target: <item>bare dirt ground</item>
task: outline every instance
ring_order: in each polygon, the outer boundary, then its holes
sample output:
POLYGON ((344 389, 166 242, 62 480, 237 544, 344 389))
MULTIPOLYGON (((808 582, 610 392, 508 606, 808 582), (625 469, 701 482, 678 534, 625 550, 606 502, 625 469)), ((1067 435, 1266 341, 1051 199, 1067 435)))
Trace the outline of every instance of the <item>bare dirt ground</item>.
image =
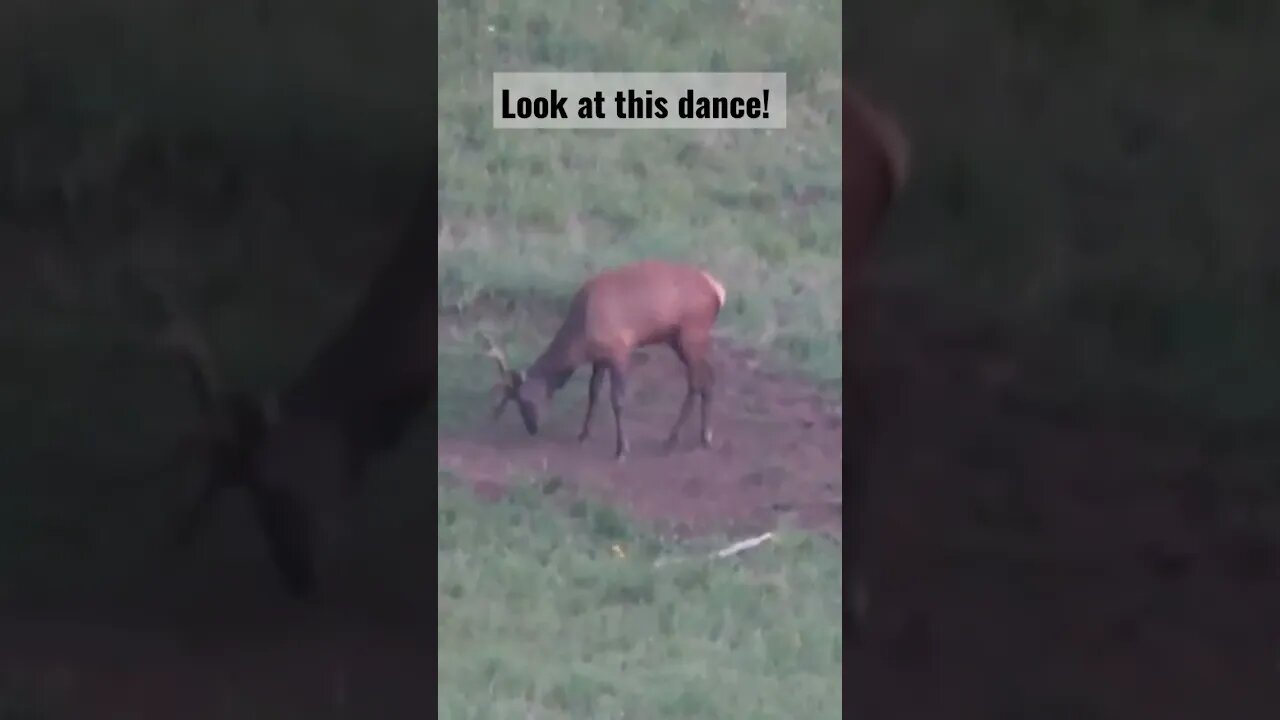
MULTIPOLYGON (((850 682, 846 698, 866 718, 1275 718, 1280 710, 1280 586, 1275 545, 1215 507, 1214 483, 1270 473, 1266 447, 1243 447, 1229 457, 1207 458, 1196 438, 1129 420, 1063 415, 1019 395, 1035 378, 994 344, 948 335, 924 313, 890 303, 873 324, 881 427, 874 461, 872 626, 865 647, 847 650, 850 682)), ((128 598, 129 614, 105 609, 82 621, 0 621, 0 671, 15 685, 42 688, 69 703, 67 718, 225 717, 228 690, 319 719, 378 699, 392 718, 429 703, 421 682, 431 666, 427 626, 407 620, 426 587, 371 608, 367 598, 306 611, 277 598, 267 568, 256 585, 235 580, 231 569, 195 568, 183 587, 158 590, 145 602, 128 598)), ((656 347, 636 370, 627 407, 633 456, 621 467, 612 458, 612 413, 603 400, 587 444, 576 443, 582 407, 565 408, 538 438, 528 437, 514 416, 439 439, 439 462, 489 495, 530 474, 557 474, 641 517, 690 533, 718 530, 737 534, 773 526, 785 515, 804 526, 839 535, 842 417, 811 385, 768 370, 751 351, 724 347, 719 354, 714 450, 697 449, 697 413, 689 422, 682 447, 668 457, 658 450, 683 394, 682 374, 668 350, 656 347)))
MULTIPOLYGON (((629 395, 623 415, 632 450, 623 464, 614 460, 614 421, 606 387, 602 387, 589 440, 580 444, 577 439, 586 405, 579 403, 558 413, 535 437, 529 436, 512 408, 497 422, 479 427, 471 433, 439 437, 439 465, 482 487, 482 492, 493 493, 512 480, 528 480, 531 469, 541 475, 558 475, 602 499, 620 504, 643 519, 683 535, 712 531, 744 532, 775 527, 780 515, 789 515, 800 525, 839 535, 841 506, 841 420, 838 402, 822 396, 808 383, 762 368, 755 352, 721 344, 717 356, 717 383, 712 405, 713 447, 706 450, 699 445, 700 418, 697 405, 683 429, 681 444, 668 454, 660 448, 675 419, 685 393, 684 369, 671 350, 660 346, 643 349, 628 381, 629 395)), ((562 407, 570 401, 557 397, 562 407)))

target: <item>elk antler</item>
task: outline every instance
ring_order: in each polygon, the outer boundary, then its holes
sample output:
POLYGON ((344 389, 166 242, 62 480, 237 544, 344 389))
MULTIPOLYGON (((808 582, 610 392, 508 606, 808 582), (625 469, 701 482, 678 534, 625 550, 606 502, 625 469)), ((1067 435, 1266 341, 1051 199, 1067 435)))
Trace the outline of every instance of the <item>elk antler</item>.
POLYGON ((492 419, 495 420, 500 417, 511 398, 514 388, 507 358, 488 334, 480 330, 479 334, 481 339, 487 346, 485 355, 494 359, 497 365, 500 381, 494 388, 503 394, 492 412, 492 419))
POLYGON ((502 382, 509 385, 509 364, 505 354, 499 348, 489 335, 482 331, 478 333, 487 347, 485 355, 492 358, 496 361, 502 382))

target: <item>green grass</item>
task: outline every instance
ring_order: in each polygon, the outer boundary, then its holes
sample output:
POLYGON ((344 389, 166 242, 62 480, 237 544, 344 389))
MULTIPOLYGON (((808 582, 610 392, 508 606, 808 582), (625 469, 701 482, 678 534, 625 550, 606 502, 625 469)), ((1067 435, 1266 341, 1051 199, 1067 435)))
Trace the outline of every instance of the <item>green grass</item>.
POLYGON ((705 1, 678 6, 661 3, 594 3, 555 0, 545 3, 492 2, 481 15, 442 5, 439 29, 440 54, 439 177, 446 232, 439 242, 441 300, 444 305, 466 305, 481 294, 565 298, 590 271, 644 257, 663 257, 702 262, 726 283, 730 297, 722 325, 742 339, 774 346, 815 377, 838 380, 841 370, 839 2, 790 3, 785 13, 765 8, 753 15, 750 31, 741 31, 738 5, 705 1), (490 72, 503 69, 632 70, 787 70, 789 127, 784 131, 495 131, 490 123, 490 72), (802 192, 821 199, 804 207, 794 201, 802 192))
MULTIPOLYGON (((465 312, 478 302, 519 301, 506 321, 491 316, 486 323, 518 365, 530 361, 549 330, 547 319, 588 272, 634 259, 657 256, 702 262, 725 281, 731 297, 722 324, 741 341, 771 345, 817 379, 840 380, 839 4, 802 2, 786 14, 765 13, 750 33, 707 31, 735 27, 735 5, 693 2, 686 11, 660 3, 495 3, 476 16, 445 6, 441 15, 440 184, 446 230, 439 243, 441 306, 465 312), (789 128, 784 132, 500 132, 489 128, 488 72, 501 69, 642 70, 789 70, 789 128), (821 201, 802 209, 792 202, 797 194, 814 191, 821 201)), ((736 559, 653 567, 659 553, 692 553, 632 527, 613 511, 579 504, 566 514, 529 484, 509 503, 483 507, 446 484, 440 491, 440 714, 446 718, 772 717, 837 717, 841 708, 839 548, 806 538, 736 559)), ((465 315, 456 337, 445 334, 440 353, 441 423, 477 420, 474 397, 492 378, 470 332, 475 315, 465 315)))
MULTIPOLYGON (((733 4, 588 3, 551 0, 546 3, 495 2, 476 16, 444 5, 440 27, 440 184, 446 230, 439 243, 441 306, 466 312, 477 302, 519 301, 509 320, 491 316, 486 323, 518 365, 530 361, 549 331, 547 320, 589 271, 644 257, 666 257, 701 262, 725 281, 731 298, 721 324, 741 341, 770 345, 817 379, 840 380, 839 3, 801 3, 785 14, 765 12, 751 32, 719 32, 736 26, 733 4), (784 132, 647 132, 495 131, 490 128, 488 73, 499 69, 644 70, 788 70, 790 127, 784 132), (792 202, 799 192, 815 193, 822 200, 803 208, 792 202)), ((836 717, 841 708, 839 548, 808 539, 736 559, 653 568, 658 552, 690 553, 694 550, 666 545, 607 510, 580 506, 565 515, 530 485, 511 503, 482 507, 447 485, 440 490, 440 714, 449 718, 586 718, 630 717, 713 718, 836 717), (614 543, 626 549, 625 559, 610 554, 614 543)), ((441 423, 476 420, 475 397, 491 380, 489 365, 477 357, 468 314, 455 337, 443 336, 440 359, 441 423)))
POLYGON ((777 546, 764 546, 732 558, 708 560, 691 548, 668 545, 633 527, 614 511, 579 502, 555 509, 538 484, 525 485, 505 503, 485 506, 445 481, 439 490, 440 716, 444 718, 721 718, 840 717, 841 700, 841 600, 839 552, 827 540, 784 535, 777 546), (683 560, 655 568, 655 560, 669 555, 683 560))

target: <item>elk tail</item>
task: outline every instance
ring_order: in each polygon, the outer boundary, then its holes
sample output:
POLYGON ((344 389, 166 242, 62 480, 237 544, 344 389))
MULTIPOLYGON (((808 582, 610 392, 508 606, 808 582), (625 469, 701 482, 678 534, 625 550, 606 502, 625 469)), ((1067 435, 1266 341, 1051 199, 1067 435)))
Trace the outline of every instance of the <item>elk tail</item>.
POLYGON ((715 293, 718 301, 717 311, 724 308, 726 297, 726 290, 723 284, 708 272, 704 270, 702 274, 708 282, 715 293))

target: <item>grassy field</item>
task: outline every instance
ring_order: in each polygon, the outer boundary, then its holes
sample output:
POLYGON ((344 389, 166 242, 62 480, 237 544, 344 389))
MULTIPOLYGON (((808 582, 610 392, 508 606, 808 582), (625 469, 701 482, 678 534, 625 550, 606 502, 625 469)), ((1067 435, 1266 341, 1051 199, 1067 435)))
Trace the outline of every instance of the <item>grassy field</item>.
MULTIPOLYGON (((547 315, 591 270, 642 257, 662 256, 703 262, 728 283, 732 297, 723 327, 743 341, 772 346, 807 373, 838 388, 841 357, 839 243, 839 3, 802 3, 783 13, 762 9, 750 32, 729 36, 741 12, 731 3, 495 3, 478 15, 444 6, 440 18, 440 187, 445 229, 439 252, 442 313, 465 312, 479 301, 521 299, 523 307, 508 320, 487 320, 518 364, 532 359, 547 315), (789 128, 784 132, 511 132, 490 129, 488 73, 497 69, 557 69, 585 70, 786 69, 789 73, 789 128), (802 207, 801 195, 819 201, 802 207)), ((440 493, 440 713, 449 718, 514 717, 837 717, 841 698, 841 596, 838 546, 803 538, 740 560, 700 560, 654 569, 657 555, 695 550, 666 545, 609 510, 551 511, 535 486, 507 505, 482 506, 446 484, 440 493)), ((463 331, 441 347, 441 423, 475 418, 474 398, 490 381, 489 366, 477 366, 471 334, 463 331)))
POLYGON ((839 717, 841 704, 840 557, 828 541, 798 535, 733 558, 708 560, 693 547, 669 545, 634 527, 615 511, 578 502, 551 509, 539 486, 529 485, 503 504, 485 505, 445 481, 439 492, 440 714, 446 718, 609 718, 632 717, 715 718, 839 717), (674 562, 653 567, 661 557, 674 562))
POLYGON ((840 66, 839 3, 799 3, 782 12, 763 7, 749 12, 750 32, 734 33, 744 11, 734 4, 585 3, 561 0, 544 4, 496 3, 480 16, 443 6, 440 18, 440 116, 439 129, 441 206, 448 228, 440 243, 441 306, 465 306, 483 293, 522 297, 532 293, 563 300, 589 271, 641 257, 661 256, 701 262, 729 284, 731 299, 723 323, 741 338, 778 348, 817 378, 839 380, 841 363, 839 82, 840 66), (620 132, 590 131, 496 131, 491 128, 489 73, 498 69, 650 70, 779 69, 788 71, 789 125, 786 131, 620 132))

